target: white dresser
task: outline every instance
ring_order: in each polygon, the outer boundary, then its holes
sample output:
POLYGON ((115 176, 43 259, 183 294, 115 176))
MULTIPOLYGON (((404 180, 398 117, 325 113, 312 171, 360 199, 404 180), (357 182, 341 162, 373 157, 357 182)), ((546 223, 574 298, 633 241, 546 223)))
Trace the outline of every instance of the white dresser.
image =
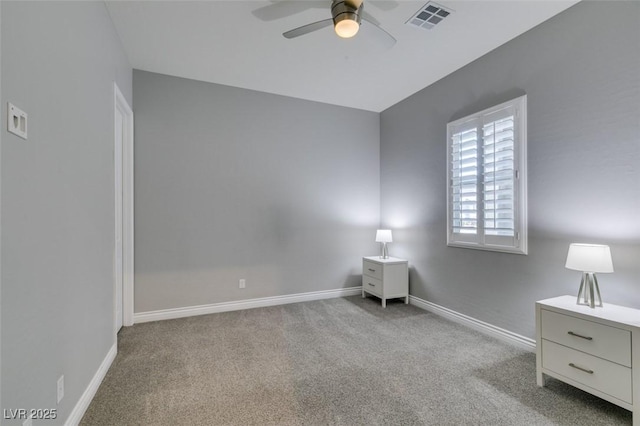
MULTIPOLYGON (((587 306, 577 305, 575 296, 563 296, 536 302, 537 380, 538 386, 544 386, 547 375, 572 385, 631 411, 640 411, 640 310, 608 304, 601 308, 593 309, 587 306)), ((640 415, 633 414, 633 426, 640 426, 640 415)))
POLYGON ((386 300, 394 298, 405 298, 405 303, 409 304, 408 283, 408 260, 390 257, 383 259, 378 256, 372 256, 370 257, 363 257, 362 294, 363 299, 369 293, 380 298, 382 302, 382 307, 386 307, 386 300))

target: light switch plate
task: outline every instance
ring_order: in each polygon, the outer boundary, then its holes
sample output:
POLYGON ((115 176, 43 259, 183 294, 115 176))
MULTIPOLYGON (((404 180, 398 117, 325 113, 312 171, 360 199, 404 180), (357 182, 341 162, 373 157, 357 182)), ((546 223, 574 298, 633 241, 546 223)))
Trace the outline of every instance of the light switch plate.
POLYGON ((8 102, 7 111, 7 121, 8 119, 7 126, 8 131, 26 140, 27 138, 27 114, 12 104, 8 102))

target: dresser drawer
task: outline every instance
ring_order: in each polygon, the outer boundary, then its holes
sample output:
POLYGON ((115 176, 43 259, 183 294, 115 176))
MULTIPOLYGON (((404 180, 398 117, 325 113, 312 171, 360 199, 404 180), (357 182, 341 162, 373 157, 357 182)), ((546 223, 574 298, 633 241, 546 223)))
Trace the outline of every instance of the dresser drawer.
POLYGON ((363 281, 362 283, 364 291, 374 294, 380 297, 384 296, 383 295, 383 285, 382 281, 365 275, 363 275, 363 281))
POLYGON ((363 260, 363 274, 377 279, 382 281, 383 277, 383 265, 367 260, 363 260))
POLYGON ((594 389, 619 399, 630 404, 632 403, 632 378, 631 369, 620 365, 543 339, 542 344, 542 366, 547 369, 594 389))
POLYGON ((541 338, 552 341, 625 366, 631 367, 631 335, 629 331, 558 313, 542 309, 541 314, 541 338))

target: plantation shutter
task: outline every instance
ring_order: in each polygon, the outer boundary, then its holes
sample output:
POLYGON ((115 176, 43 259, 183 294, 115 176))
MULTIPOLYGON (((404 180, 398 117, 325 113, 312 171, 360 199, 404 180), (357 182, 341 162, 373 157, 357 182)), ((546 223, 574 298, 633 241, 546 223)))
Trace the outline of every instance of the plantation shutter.
POLYGON ((447 245, 526 254, 527 250, 526 181, 526 95, 449 123, 447 127, 448 152, 447 157, 448 188, 447 192, 448 226, 447 245))
POLYGON ((516 235, 516 190, 515 135, 515 107, 509 107, 484 116, 482 128, 482 150, 483 220, 485 243, 512 246, 516 235))
POLYGON ((450 198, 451 224, 450 231, 454 235, 450 236, 457 241, 465 241, 470 242, 477 241, 480 217, 478 212, 479 190, 478 186, 479 168, 479 134, 478 121, 474 120, 462 124, 454 129, 451 135, 450 156, 450 198))

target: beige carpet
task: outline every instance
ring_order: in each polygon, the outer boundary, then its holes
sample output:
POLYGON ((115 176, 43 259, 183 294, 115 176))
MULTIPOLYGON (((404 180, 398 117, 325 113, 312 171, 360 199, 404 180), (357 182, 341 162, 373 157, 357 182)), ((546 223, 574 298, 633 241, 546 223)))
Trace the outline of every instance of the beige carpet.
POLYGON ((140 324, 123 329, 119 336, 118 354, 82 421, 82 425, 505 425, 631 425, 631 412, 552 379, 547 388, 537 388, 535 377, 535 355, 513 347, 415 307, 392 302, 383 310, 378 299, 357 296, 140 324))

